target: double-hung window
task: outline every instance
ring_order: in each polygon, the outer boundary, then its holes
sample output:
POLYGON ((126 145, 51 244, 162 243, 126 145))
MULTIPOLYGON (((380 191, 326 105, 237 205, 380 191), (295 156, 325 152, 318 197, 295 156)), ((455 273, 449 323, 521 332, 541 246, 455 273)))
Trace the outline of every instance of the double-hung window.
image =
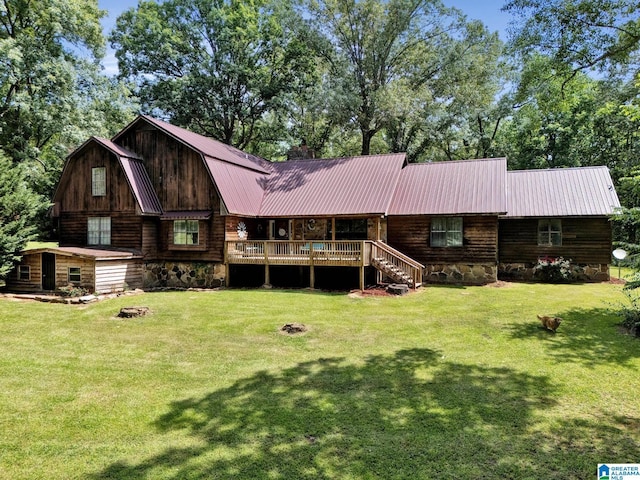
POLYGON ((558 246, 562 245, 562 225, 560 219, 540 219, 538 222, 538 245, 543 246, 558 246))
POLYGON ((106 196, 106 167, 96 167, 92 169, 92 196, 106 196))
POLYGON ((77 283, 81 282, 81 267, 68 267, 68 282, 71 283, 77 283))
POLYGON ((175 220, 173 224, 174 242, 175 245, 199 245, 199 220, 175 220))
POLYGON ((27 281, 31 280, 30 275, 30 266, 28 265, 19 265, 19 269, 18 272, 19 276, 19 280, 26 281, 27 281))
POLYGON ((432 247, 457 247, 463 245, 463 221, 462 217, 434 217, 431 222, 430 243, 432 247))
POLYGON ((88 228, 87 245, 111 245, 111 217, 88 217, 88 228))

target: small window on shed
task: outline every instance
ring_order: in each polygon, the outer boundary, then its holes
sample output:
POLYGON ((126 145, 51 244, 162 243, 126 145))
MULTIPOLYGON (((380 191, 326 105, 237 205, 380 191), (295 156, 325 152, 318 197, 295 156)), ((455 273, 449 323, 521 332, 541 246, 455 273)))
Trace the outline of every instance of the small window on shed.
POLYGON ((19 274, 19 280, 26 281, 30 281, 30 266, 28 265, 19 265, 18 276, 19 274))
POLYGON ((543 246, 560 246, 562 243, 562 224, 560 219, 540 219, 538 222, 538 245, 543 246))
POLYGON ((106 167, 96 167, 92 169, 92 196, 106 196, 106 167))
POLYGON ((434 217, 431 222, 430 242, 432 247, 457 247, 463 245, 463 221, 462 217, 434 217))
POLYGON ((68 282, 71 283, 77 283, 81 282, 81 268, 79 267, 69 267, 68 270, 68 282))

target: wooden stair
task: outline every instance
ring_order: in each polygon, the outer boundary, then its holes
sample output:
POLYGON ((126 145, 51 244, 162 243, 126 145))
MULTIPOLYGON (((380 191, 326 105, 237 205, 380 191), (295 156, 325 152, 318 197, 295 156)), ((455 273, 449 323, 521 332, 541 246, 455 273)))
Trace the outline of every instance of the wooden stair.
POLYGON ((390 278, 393 282, 405 284, 414 289, 422 286, 422 272, 425 267, 420 263, 398 251, 381 241, 375 241, 372 245, 370 264, 376 268, 382 276, 390 278))

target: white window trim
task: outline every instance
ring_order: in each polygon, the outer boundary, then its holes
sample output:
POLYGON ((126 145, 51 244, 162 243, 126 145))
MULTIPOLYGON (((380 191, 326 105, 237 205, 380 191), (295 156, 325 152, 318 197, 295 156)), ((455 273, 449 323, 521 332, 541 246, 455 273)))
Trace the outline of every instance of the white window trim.
POLYGON ((30 281, 31 279, 31 266, 29 265, 19 265, 18 270, 18 280, 23 281, 30 281), (23 278, 23 272, 26 271, 26 278, 23 278))
POLYGON ((70 267, 72 266, 68 267, 68 276, 67 278, 69 283, 80 283, 82 278, 81 267, 70 267), (75 280, 72 280, 72 275, 77 275, 79 279, 75 280), (72 269, 77 270, 77 274, 76 272, 72 273, 72 269))

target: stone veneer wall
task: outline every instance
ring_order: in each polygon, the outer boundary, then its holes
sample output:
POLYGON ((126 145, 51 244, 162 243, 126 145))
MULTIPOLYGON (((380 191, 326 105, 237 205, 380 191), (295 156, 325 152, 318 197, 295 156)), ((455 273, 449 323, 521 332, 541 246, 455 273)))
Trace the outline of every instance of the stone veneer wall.
POLYGON ((455 284, 460 284, 481 285, 497 281, 497 265, 493 264, 435 264, 433 265, 427 265, 423 272, 423 282, 428 283, 455 284))
MULTIPOLYGON (((574 281, 581 282, 601 282, 610 280, 609 264, 570 264, 574 271, 574 281)), ((498 278, 502 280, 531 281, 536 281, 533 271, 535 264, 529 263, 501 263, 498 267, 498 278)))
POLYGON ((155 262, 144 264, 143 277, 143 288, 148 289, 168 287, 171 288, 214 288, 224 286, 226 275, 226 269, 224 264, 193 262, 155 262))

